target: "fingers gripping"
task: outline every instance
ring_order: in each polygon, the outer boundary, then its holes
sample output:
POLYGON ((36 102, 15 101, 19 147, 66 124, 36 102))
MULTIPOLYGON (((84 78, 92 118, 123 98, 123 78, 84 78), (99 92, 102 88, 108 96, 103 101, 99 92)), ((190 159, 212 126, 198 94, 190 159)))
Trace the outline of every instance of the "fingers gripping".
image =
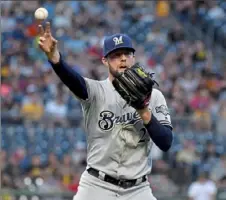
POLYGON ((50 22, 46 22, 46 27, 45 32, 47 35, 51 35, 51 33, 50 22))
POLYGON ((40 48, 45 52, 48 53, 53 51, 57 44, 57 40, 56 39, 52 37, 51 33, 51 29, 50 22, 46 22, 45 27, 42 27, 44 26, 40 24, 38 27, 39 31, 39 39, 38 43, 40 48))
POLYGON ((40 24, 38 27, 39 31, 39 35, 40 37, 49 36, 51 35, 51 29, 50 22, 46 22, 45 31, 42 25, 40 24))
POLYGON ((39 31, 39 35, 40 37, 44 36, 44 32, 45 34, 43 26, 41 25, 38 26, 39 31))
POLYGON ((43 45, 44 40, 45 42, 45 31, 42 25, 40 24, 38 27, 39 36, 39 40, 38 43, 41 48, 43 45))
MULTIPOLYGON (((52 36, 51 33, 51 27, 50 22, 46 22, 46 26, 45 33, 47 36, 52 36)), ((53 46, 54 45, 56 45, 57 44, 57 40, 56 39, 52 37, 53 46)))

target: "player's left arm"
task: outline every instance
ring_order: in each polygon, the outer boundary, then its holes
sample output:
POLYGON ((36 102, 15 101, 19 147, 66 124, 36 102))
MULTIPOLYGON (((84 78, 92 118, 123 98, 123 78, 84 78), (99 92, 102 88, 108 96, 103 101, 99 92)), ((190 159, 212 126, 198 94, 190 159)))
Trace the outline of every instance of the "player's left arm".
POLYGON ((153 95, 156 99, 155 98, 154 103, 152 106, 151 110, 147 107, 141 110, 137 110, 141 117, 144 123, 144 125, 153 141, 162 151, 167 152, 170 148, 172 144, 173 138, 172 128, 170 116, 165 99, 163 95, 160 91, 156 90, 155 93, 157 95, 153 95))

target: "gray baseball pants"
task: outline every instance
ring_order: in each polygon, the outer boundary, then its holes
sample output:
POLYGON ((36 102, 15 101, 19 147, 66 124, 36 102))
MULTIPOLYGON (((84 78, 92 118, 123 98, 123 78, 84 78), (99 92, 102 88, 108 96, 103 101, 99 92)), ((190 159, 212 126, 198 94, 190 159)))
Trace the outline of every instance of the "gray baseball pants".
POLYGON ((74 196, 73 200, 157 200, 153 195, 148 181, 141 183, 130 188, 124 189, 118 186, 116 186, 112 184, 99 179, 91 175, 86 171, 82 174, 80 181, 77 194, 74 196))

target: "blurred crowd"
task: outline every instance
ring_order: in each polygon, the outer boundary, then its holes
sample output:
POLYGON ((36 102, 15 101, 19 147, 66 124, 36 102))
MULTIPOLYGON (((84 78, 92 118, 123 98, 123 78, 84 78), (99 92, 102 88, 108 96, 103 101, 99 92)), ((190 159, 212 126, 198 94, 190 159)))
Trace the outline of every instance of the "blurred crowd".
POLYGON ((22 189, 27 189, 31 191, 46 192, 58 192, 67 191, 76 192, 77 190, 79 179, 82 172, 85 168, 86 163, 85 158, 81 159, 79 163, 68 154, 64 154, 60 161, 54 153, 49 153, 47 162, 43 162, 41 158, 38 154, 32 156, 30 161, 27 160, 24 149, 18 149, 16 154, 15 154, 8 159, 6 158, 7 154, 3 150, 1 153, 1 161, 3 161, 2 168, 3 172, 2 177, 2 184, 3 188, 22 189))
MULTIPOLYGON (((37 46, 38 36, 37 24, 41 23, 34 19, 34 10, 40 7, 45 7, 49 13, 48 19, 51 23, 53 35, 58 39, 62 55, 71 67, 86 77, 101 80, 107 78, 107 69, 101 64, 103 37, 118 32, 124 32, 131 36, 136 47, 136 59, 149 70, 154 73, 159 84, 159 88, 165 95, 172 119, 175 135, 174 145, 169 154, 164 154, 154 147, 153 154, 153 173, 151 181, 155 191, 166 189, 158 187, 163 182, 169 182, 172 187, 170 191, 178 191, 179 186, 185 186, 195 180, 201 169, 209 169, 211 179, 220 184, 225 184, 226 168, 225 154, 226 148, 224 141, 226 137, 226 60, 222 57, 224 66, 219 66, 215 60, 215 52, 208 48, 202 40, 187 40, 183 23, 178 22, 172 14, 176 12, 180 19, 184 16, 183 7, 190 6, 189 1, 176 1, 172 3, 163 0, 152 1, 52 1, 1 1, 2 10, 1 25, 2 38, 1 43, 2 50, 1 65, 1 120, 4 125, 2 136, 1 166, 3 170, 2 183, 3 187, 21 188, 31 186, 34 179, 40 187, 45 183, 52 187, 75 190, 79 175, 85 165, 85 145, 84 138, 76 131, 83 128, 81 107, 78 101, 56 76, 46 58, 37 46), (61 137, 65 129, 72 129, 70 134, 61 137), (78 143, 74 147, 72 142, 78 143), (60 138, 58 143, 55 137, 60 138), (180 171, 184 176, 178 175, 180 171), (61 130, 58 135, 57 129, 61 130)), ((215 16, 219 7, 209 15, 215 16)), ((49 188, 44 185, 43 190, 49 188)), ((224 9, 221 15, 225 15, 224 9)))
POLYGON ((206 41, 212 43, 213 41, 218 44, 225 48, 226 46, 226 19, 225 21, 226 2, 222 0, 195 0, 191 1, 190 0, 186 1, 181 1, 174 4, 176 10, 180 20, 185 22, 186 21, 191 21, 193 26, 199 28, 210 41, 206 41))

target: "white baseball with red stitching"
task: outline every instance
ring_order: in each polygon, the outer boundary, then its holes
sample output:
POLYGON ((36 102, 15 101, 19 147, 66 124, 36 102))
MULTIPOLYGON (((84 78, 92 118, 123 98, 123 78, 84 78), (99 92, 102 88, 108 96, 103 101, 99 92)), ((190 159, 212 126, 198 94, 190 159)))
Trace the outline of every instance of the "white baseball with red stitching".
POLYGON ((48 16, 48 11, 44 8, 39 8, 35 11, 34 15, 36 19, 41 20, 45 20, 48 16))

